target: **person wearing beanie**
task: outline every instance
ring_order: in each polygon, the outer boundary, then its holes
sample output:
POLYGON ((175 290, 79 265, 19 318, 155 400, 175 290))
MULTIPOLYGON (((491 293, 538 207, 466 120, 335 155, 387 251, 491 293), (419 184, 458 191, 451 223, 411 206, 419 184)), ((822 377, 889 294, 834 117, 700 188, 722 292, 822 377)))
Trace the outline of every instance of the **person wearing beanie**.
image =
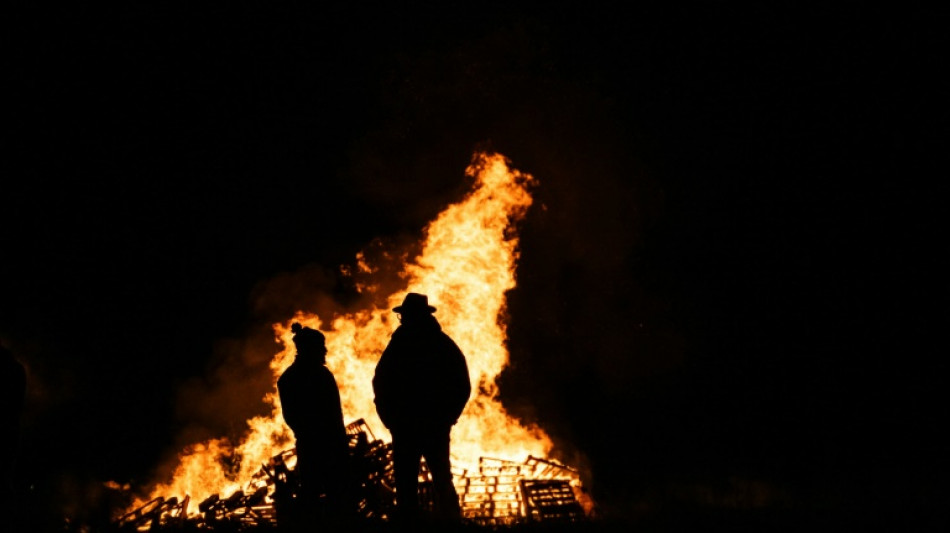
POLYGON ((349 457, 348 440, 342 412, 339 390, 334 376, 325 364, 327 352, 324 335, 320 331, 293 323, 292 328, 296 352, 294 361, 278 379, 277 386, 284 419, 294 434, 297 462, 295 469, 299 481, 298 508, 303 514, 298 516, 303 524, 315 520, 326 522, 344 518, 351 511, 348 491, 347 468, 349 457))

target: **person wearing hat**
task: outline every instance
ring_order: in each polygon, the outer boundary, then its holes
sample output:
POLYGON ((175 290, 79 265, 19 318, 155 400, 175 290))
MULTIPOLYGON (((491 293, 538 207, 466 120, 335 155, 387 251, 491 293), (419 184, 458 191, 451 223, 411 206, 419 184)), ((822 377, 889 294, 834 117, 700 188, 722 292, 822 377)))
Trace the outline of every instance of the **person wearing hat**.
MULTIPOLYGON (((350 510, 349 488, 346 467, 349 457, 349 444, 343 417, 338 386, 332 372, 325 366, 327 352, 324 335, 320 331, 293 323, 292 328, 296 352, 294 361, 278 379, 277 386, 284 419, 294 434, 297 463, 295 469, 299 482, 299 508, 307 517, 332 521, 346 518, 350 510), (326 498, 321 506, 320 494, 325 494, 326 498)), ((301 517, 304 522, 310 521, 301 517)))
POLYGON ((466 359, 456 343, 444 332, 433 314, 436 308, 429 304, 425 294, 408 293, 402 304, 392 309, 399 316, 400 324, 393 333, 376 367, 373 380, 374 402, 380 419, 392 435, 393 464, 396 488, 396 503, 397 519, 411 524, 419 518, 418 479, 422 458, 432 476, 433 512, 439 522, 457 522, 461 520, 459 500, 453 483, 450 461, 450 433, 471 395, 471 386, 466 359))

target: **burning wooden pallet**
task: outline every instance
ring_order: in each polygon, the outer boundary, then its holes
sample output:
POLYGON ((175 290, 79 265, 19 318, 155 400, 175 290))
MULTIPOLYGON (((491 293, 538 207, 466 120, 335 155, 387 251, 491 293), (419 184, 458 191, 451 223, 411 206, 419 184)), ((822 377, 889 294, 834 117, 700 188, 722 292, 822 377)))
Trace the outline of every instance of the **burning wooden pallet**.
MULTIPOLYGON (((574 493, 579 478, 577 472, 567 466, 548 460, 529 456, 524 463, 481 457, 476 471, 454 471, 454 481, 461 503, 463 518, 472 523, 483 525, 507 525, 535 521, 580 521, 586 517, 574 493)), ((156 498, 119 518, 116 525, 123 531, 150 531, 162 526, 174 526, 189 523, 210 530, 244 531, 263 526, 278 526, 294 505, 297 483, 296 472, 288 466, 295 453, 293 449, 275 456, 255 474, 244 490, 238 490, 226 498, 214 495, 199 503, 196 512, 189 510, 190 498, 156 498)), ((355 476, 360 480, 358 513, 363 519, 386 521, 392 518, 395 508, 395 486, 393 473, 391 444, 376 439, 363 419, 347 425, 355 476)), ((431 476, 424 464, 420 474, 420 502, 424 508, 431 508, 431 476)))
POLYGON ((582 508, 575 495, 573 485, 579 478, 577 472, 567 466, 551 461, 529 456, 524 463, 481 457, 476 472, 464 472, 456 475, 455 482, 461 501, 463 516, 474 523, 489 525, 505 525, 534 520, 555 520, 578 521, 584 518, 583 512, 574 512, 582 508), (559 499, 542 496, 538 490, 542 487, 559 487, 559 499), (540 503, 547 509, 562 509, 561 513, 550 512, 540 513, 537 509, 540 503))

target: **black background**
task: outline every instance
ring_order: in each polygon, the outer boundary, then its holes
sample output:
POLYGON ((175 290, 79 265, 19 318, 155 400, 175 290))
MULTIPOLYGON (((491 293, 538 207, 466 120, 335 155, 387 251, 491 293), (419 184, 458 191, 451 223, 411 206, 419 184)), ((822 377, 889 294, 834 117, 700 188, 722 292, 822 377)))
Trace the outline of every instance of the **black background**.
POLYGON ((947 332, 945 234, 937 220, 946 200, 945 176, 933 164, 945 126, 935 98, 945 88, 934 15, 855 6, 817 8, 704 4, 677 8, 640 4, 617 11, 568 3, 537 5, 487 2, 452 8, 377 6, 307 8, 123 6, 111 9, 13 10, 7 18, 8 88, 3 188, 0 335, 30 372, 18 476, 75 515, 97 505, 89 488, 106 479, 141 485, 185 442, 236 431, 260 408, 272 324, 302 310, 354 303, 337 269, 372 241, 411 242, 434 215, 466 191, 465 167, 476 149, 497 150, 540 182, 522 232, 517 289, 509 296, 511 368, 501 377, 502 395, 514 413, 547 429, 561 446, 562 459, 590 468, 589 488, 607 513, 623 515, 685 483, 720 488, 737 479, 762 481, 800 508, 875 509, 931 505, 940 499, 946 439, 938 431, 947 332))

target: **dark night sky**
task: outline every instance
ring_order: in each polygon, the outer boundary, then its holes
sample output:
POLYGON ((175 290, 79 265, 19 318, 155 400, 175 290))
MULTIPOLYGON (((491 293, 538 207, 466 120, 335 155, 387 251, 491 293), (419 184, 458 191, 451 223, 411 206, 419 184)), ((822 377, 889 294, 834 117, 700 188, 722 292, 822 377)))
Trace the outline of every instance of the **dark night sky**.
POLYGON ((941 60, 929 14, 848 8, 631 7, 624 13, 563 3, 517 8, 489 2, 451 10, 389 8, 282 10, 143 7, 49 11, 14 10, 9 17, 3 207, 0 337, 29 368, 31 381, 22 445, 21 475, 54 493, 99 479, 140 482, 185 440, 233 430, 257 409, 270 325, 329 296, 343 308, 352 300, 336 269, 374 239, 411 241, 434 215, 465 192, 464 169, 475 149, 489 146, 538 179, 536 202, 523 226, 519 286, 510 299, 512 368, 503 376, 502 392, 514 412, 541 425, 587 459, 593 473, 592 489, 605 505, 622 509, 652 487, 675 480, 759 479, 796 490, 799 500, 859 505, 898 501, 913 504, 936 493, 946 440, 937 431, 948 323, 945 238, 937 217, 947 198, 944 176, 929 163, 946 128, 934 103, 941 60), (249 385, 243 401, 230 397, 233 383, 249 385))

